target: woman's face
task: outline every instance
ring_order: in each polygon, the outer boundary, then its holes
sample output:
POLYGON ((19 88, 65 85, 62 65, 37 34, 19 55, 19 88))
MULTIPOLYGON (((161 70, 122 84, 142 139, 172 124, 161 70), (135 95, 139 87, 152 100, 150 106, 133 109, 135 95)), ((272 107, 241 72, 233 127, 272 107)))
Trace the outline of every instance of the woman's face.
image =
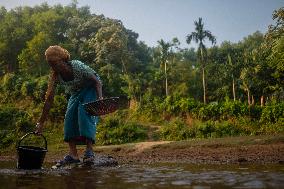
POLYGON ((65 69, 65 65, 63 61, 57 60, 58 61, 54 61, 48 60, 50 61, 47 61, 49 65, 54 71, 59 72, 60 72, 65 69))

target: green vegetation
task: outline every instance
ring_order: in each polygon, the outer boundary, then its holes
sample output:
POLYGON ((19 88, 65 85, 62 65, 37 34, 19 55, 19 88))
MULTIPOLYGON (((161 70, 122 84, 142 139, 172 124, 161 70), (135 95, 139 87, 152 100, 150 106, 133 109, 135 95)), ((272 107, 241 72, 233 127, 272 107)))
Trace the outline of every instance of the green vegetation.
POLYGON ((96 137, 97 139, 97 143, 100 144, 104 145, 111 144, 120 144, 125 143, 136 142, 144 140, 147 138, 147 129, 141 125, 138 125, 134 123, 126 123, 122 121, 117 117, 113 118, 111 117, 107 117, 107 118, 103 120, 101 124, 97 127, 99 131, 96 137))
MULTIPOLYGON (((0 149, 13 144, 25 133, 34 130, 34 126, 40 115, 47 86, 49 70, 44 58, 44 51, 50 45, 58 44, 68 49, 72 55, 71 59, 80 59, 96 70, 102 78, 104 85, 104 97, 126 95, 131 99, 131 108, 114 114, 102 117, 97 129, 97 144, 117 144, 147 140, 182 140, 190 138, 209 138, 229 136, 274 134, 284 132, 284 69, 283 65, 284 59, 284 8, 275 11, 272 16, 276 23, 270 26, 267 32, 263 34, 257 31, 236 44, 225 40, 221 45, 206 48, 202 41, 207 37, 214 45, 215 41, 214 35, 203 27, 203 22, 201 18, 195 22, 196 29, 185 37, 189 44, 193 40, 198 42, 198 49, 181 49, 177 37, 169 42, 159 40, 156 47, 151 48, 138 40, 138 34, 124 27, 122 22, 118 20, 107 18, 102 15, 91 14, 88 7, 78 7, 74 3, 68 6, 57 5, 52 7, 46 4, 33 7, 20 7, 7 11, 4 7, 0 8, 0 110, 0 149)), ((45 128, 45 132, 50 143, 54 145, 62 142, 63 131, 62 126, 68 97, 64 93, 64 89, 58 86, 53 106, 45 128)))

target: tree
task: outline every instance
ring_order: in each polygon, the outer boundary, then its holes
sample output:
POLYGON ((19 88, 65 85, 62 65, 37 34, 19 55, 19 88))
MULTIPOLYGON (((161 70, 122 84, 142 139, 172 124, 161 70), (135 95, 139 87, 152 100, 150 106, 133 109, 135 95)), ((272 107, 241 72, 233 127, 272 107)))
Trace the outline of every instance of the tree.
POLYGON ((52 42, 47 34, 43 32, 39 32, 34 36, 32 40, 28 41, 27 42, 27 47, 24 49, 22 51, 18 56, 18 59, 20 66, 21 71, 25 71, 25 73, 31 74, 40 73, 37 75, 41 76, 46 75, 48 72, 48 65, 45 60, 44 52, 52 42))
POLYGON ((226 41, 222 43, 220 47, 222 51, 224 51, 222 55, 224 58, 224 62, 225 60, 227 74, 230 79, 232 84, 232 88, 233 100, 236 101, 236 87, 237 89, 236 82, 236 78, 238 74, 239 76, 238 70, 237 59, 239 54, 237 48, 231 43, 226 41))
POLYGON ((261 46, 264 41, 264 38, 262 33, 258 31, 256 31, 256 32, 243 39, 239 44, 239 48, 241 48, 242 54, 242 65, 240 78, 242 83, 240 87, 247 93, 248 103, 249 105, 254 104, 255 100, 255 98, 259 98, 263 95, 263 91, 260 90, 265 88, 262 86, 261 77, 256 77, 262 73, 261 67, 263 64, 263 59, 261 51, 261 46))
POLYGON ((202 74, 203 92, 203 99, 205 105, 206 103, 206 93, 205 74, 205 68, 206 48, 204 42, 206 38, 214 44, 216 43, 216 39, 215 36, 212 35, 210 31, 206 30, 204 30, 204 25, 202 21, 202 18, 199 18, 199 20, 194 22, 195 26, 195 31, 186 37, 186 41, 189 45, 193 39, 197 44, 198 42, 198 51, 199 59, 201 64, 202 74))
POLYGON ((33 33, 30 29, 31 25, 25 20, 28 20, 32 12, 29 8, 18 7, 6 13, 4 9, 1 10, 1 15, 0 34, 1 32, 0 39, 0 66, 4 71, 6 73, 14 72, 18 71, 18 65, 17 56, 22 49, 25 45, 26 40, 30 39, 33 33))
POLYGON ((158 41, 160 52, 160 59, 161 65, 164 65, 165 82, 165 91, 167 97, 168 95, 168 85, 167 68, 167 64, 169 60, 170 52, 170 47, 174 45, 161 39, 162 40, 158 41))
POLYGON ((267 62, 268 66, 272 69, 272 77, 277 81, 270 87, 272 87, 274 91, 274 95, 281 96, 284 98, 284 66, 283 61, 284 63, 284 7, 283 7, 273 12, 273 19, 277 21, 276 22, 275 25, 270 25, 267 33, 265 36, 265 42, 266 48, 269 52, 269 54, 267 57, 267 62))

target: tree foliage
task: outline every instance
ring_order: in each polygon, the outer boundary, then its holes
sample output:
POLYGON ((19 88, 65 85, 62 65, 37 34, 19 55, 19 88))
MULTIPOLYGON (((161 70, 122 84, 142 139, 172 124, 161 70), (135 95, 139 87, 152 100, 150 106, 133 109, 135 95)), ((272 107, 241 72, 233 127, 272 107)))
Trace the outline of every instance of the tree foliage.
MULTIPOLYGON (((250 120, 260 123, 270 123, 283 126, 283 119, 284 79, 284 9, 280 8, 273 13, 274 25, 269 26, 268 31, 263 34, 257 31, 236 43, 226 41, 217 46, 206 48, 204 41, 208 39, 214 45, 217 39, 209 30, 205 30, 203 22, 201 18, 194 22, 196 30, 186 36, 187 43, 198 42, 198 48, 180 48, 180 41, 176 38, 169 42, 160 39, 155 47, 148 47, 144 42, 138 41, 139 34, 126 28, 120 20, 113 19, 91 13, 89 7, 78 7, 74 1, 71 5, 65 6, 60 5, 50 6, 46 3, 33 7, 18 7, 9 11, 2 7, 0 9, 0 103, 12 103, 22 108, 27 101, 31 107, 27 112, 22 119, 11 119, 16 122, 10 125, 18 125, 21 131, 30 129, 30 124, 39 114, 44 98, 48 78, 49 68, 45 61, 44 52, 48 46, 58 44, 64 47, 70 51, 72 59, 80 59, 97 71, 103 82, 104 97, 126 95, 135 103, 138 116, 156 120, 163 119, 167 120, 172 116, 184 117, 189 115, 203 123, 194 130, 190 130, 178 121, 170 124, 164 131, 165 136, 176 128, 181 129, 182 138, 192 136, 200 136, 205 137, 209 133, 223 136, 229 134, 222 133, 221 128, 230 130, 237 124, 231 123, 221 124, 209 121, 225 121, 232 119, 243 119, 243 124, 250 120)), ((52 121, 57 121, 64 116, 64 111, 66 99, 63 93, 63 88, 57 88, 55 105, 50 114, 52 121)), ((140 127, 130 124, 112 132, 120 132, 124 130, 130 133, 140 127)), ((0 116, 15 111, 9 107, 7 111, 0 108, 0 116)), ((238 128, 232 133, 251 133, 243 128, 238 128)), ((172 135, 173 140, 180 136, 172 135)))

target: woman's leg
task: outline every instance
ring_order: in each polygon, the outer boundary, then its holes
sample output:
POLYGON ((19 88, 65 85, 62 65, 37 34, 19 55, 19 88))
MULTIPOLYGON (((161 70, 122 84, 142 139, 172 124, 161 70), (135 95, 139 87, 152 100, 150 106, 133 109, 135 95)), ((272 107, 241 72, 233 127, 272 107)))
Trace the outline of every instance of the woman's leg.
POLYGON ((93 145, 93 141, 89 139, 86 139, 86 150, 83 158, 83 162, 88 163, 93 163, 94 159, 93 145))
POLYGON ((68 141, 69 149, 69 154, 65 156, 63 160, 58 161, 56 165, 54 166, 59 167, 64 166, 70 164, 77 163, 81 162, 80 161, 78 157, 77 148, 76 150, 76 145, 75 141, 71 140, 72 141, 68 141))
POLYGON ((70 150, 69 154, 75 159, 79 159, 76 147, 76 145, 75 141, 70 141, 68 142, 69 146, 69 150, 70 150))
POLYGON ((86 151, 93 151, 93 141, 89 139, 86 139, 86 151))

